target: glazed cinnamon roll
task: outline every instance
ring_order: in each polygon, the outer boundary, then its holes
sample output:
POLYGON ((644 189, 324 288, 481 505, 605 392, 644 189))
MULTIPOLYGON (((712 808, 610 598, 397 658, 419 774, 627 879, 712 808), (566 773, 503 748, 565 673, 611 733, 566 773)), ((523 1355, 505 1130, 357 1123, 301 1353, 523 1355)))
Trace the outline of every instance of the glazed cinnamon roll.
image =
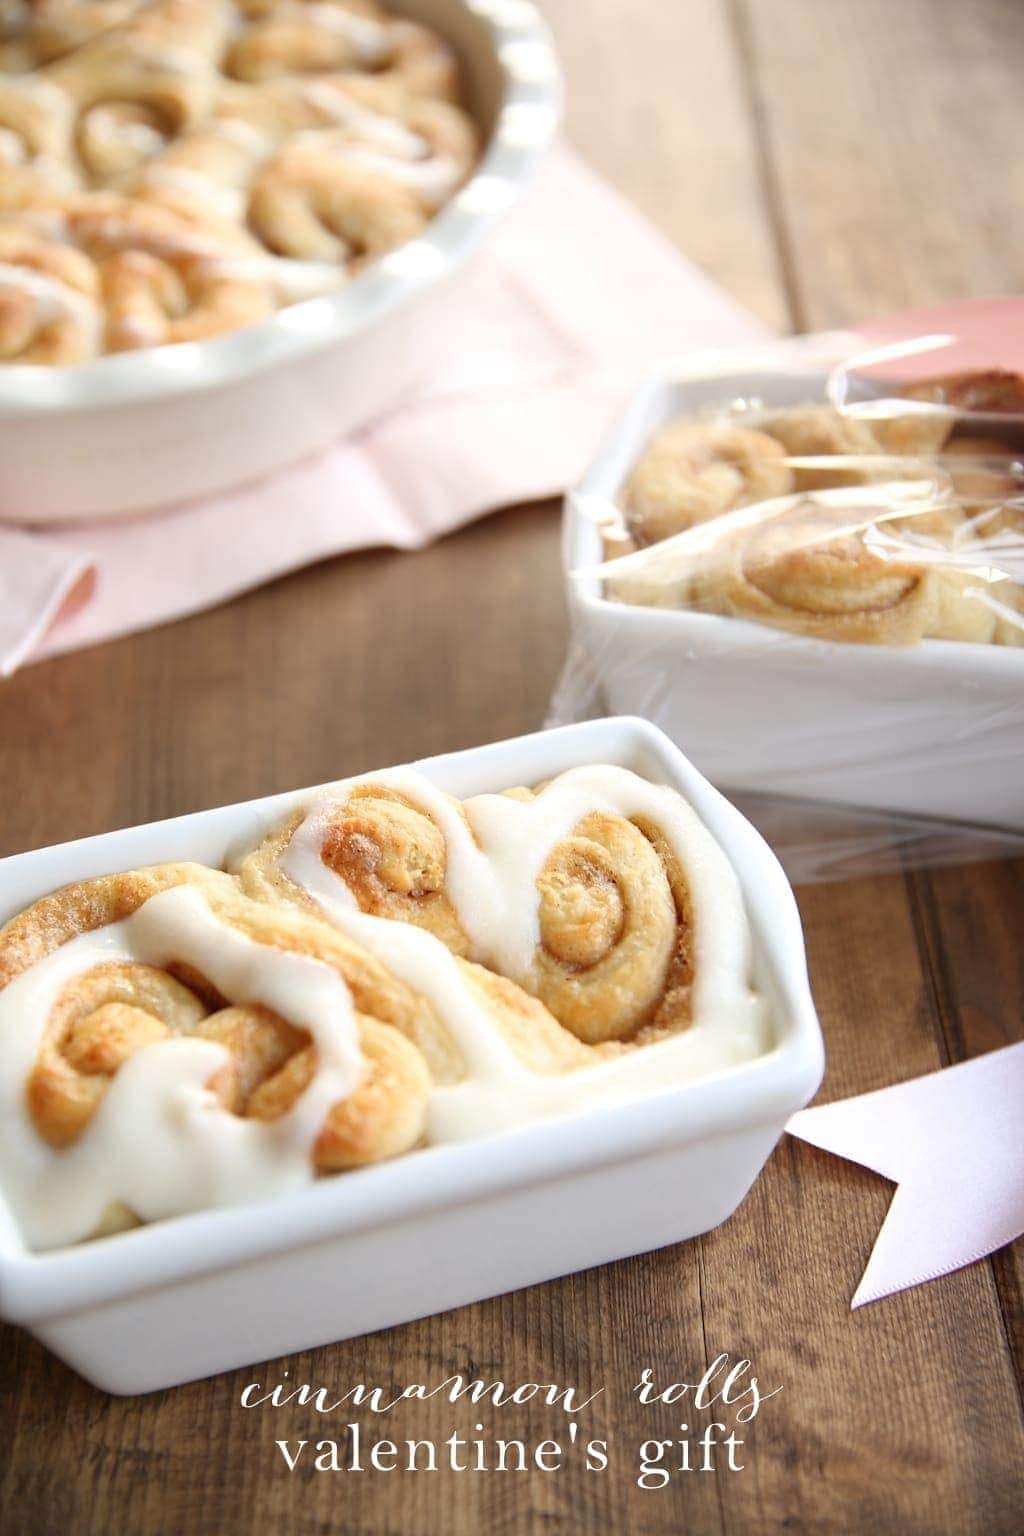
POLYGON ((333 262, 354 273, 371 261, 419 235, 426 221, 415 196, 407 189, 341 160, 324 160, 314 148, 298 147, 284 152, 263 171, 253 186, 249 202, 249 223, 270 251, 283 256, 311 262, 333 262))
POLYGON ((49 61, 76 50, 112 28, 124 23, 139 10, 145 0, 32 0, 23 17, 23 35, 35 61, 49 61))
POLYGON ((0 74, 0 209, 16 209, 40 194, 59 194, 74 189, 80 182, 80 174, 72 159, 73 105, 65 93, 43 78, 21 75, 6 77, 0 74))
POLYGON ((19 1157, 48 1200, 21 1214, 42 1242, 76 1240, 108 1222, 111 1203, 143 1219, 262 1193, 329 1171, 358 1166, 403 1152, 422 1136, 433 1067, 442 1079, 457 1071, 458 1055, 433 1010, 376 961, 327 925, 246 900, 230 877, 187 866, 165 866, 83 883, 48 896, 0 932, 0 1017, 6 1049, 0 1059, 0 1089, 4 1104, 7 1174, 19 1157), (122 1168, 144 1151, 156 1160, 155 1174, 122 1168), (36 1140, 60 1153, 59 1159, 32 1157, 24 1145, 36 1140), (18 1029, 24 1044, 12 1051, 10 1030, 18 1029))
POLYGON ((121 182, 181 132, 200 121, 210 110, 216 88, 213 62, 226 33, 228 14, 223 5, 202 0, 158 0, 134 14, 121 28, 113 28, 48 67, 43 77, 72 100, 77 116, 73 144, 86 177, 92 184, 109 185, 121 182))
POLYGON ((476 128, 457 102, 457 74, 452 48, 429 29, 396 17, 368 0, 59 0, 43 0, 8 17, 0 41, 0 214, 23 216, 40 232, 94 262, 114 261, 91 285, 100 318, 84 330, 64 311, 77 301, 43 286, 35 259, 9 259, 2 284, 16 292, 5 313, 9 360, 50 365, 84 361, 99 352, 195 340, 257 322, 284 305, 340 287, 369 262, 416 236, 469 175, 480 153, 476 128), (190 226, 189 249, 165 249, 173 232, 167 215, 190 226), (28 321, 28 292, 35 295, 35 320, 28 321), (154 231, 154 206, 165 216, 154 231))
POLYGON ((112 256, 103 266, 102 291, 106 312, 106 344, 109 352, 203 339, 254 322, 274 312, 273 290, 266 280, 203 258, 182 258, 173 263, 139 250, 128 250, 112 256))
POLYGON ((589 1045, 613 1041, 640 1042, 687 1028, 696 1012, 707 1011, 709 996, 732 995, 744 968, 732 939, 743 926, 733 877, 717 849, 680 799, 621 770, 598 769, 565 774, 537 791, 522 790, 457 802, 408 769, 329 789, 313 807, 298 812, 238 865, 239 880, 251 895, 322 912, 345 931, 360 931, 357 913, 418 926, 458 955, 471 957, 531 993, 568 1031, 589 1045))
POLYGON ((95 262, 86 254, 37 229, 17 216, 0 219, 0 362, 64 364, 86 360, 96 355, 103 343, 100 280, 95 262))
POLYGON ((407 20, 391 17, 380 7, 365 0, 280 0, 274 4, 247 4, 242 0, 241 9, 251 18, 229 50, 225 63, 225 72, 239 80, 254 83, 289 76, 313 76, 331 72, 371 73, 414 94, 451 99, 456 94, 458 78, 454 50, 432 30, 407 20))
MULTIPOLYGON (((627 1056, 690 1027, 699 944, 703 943, 705 1032, 695 1029, 687 1066, 742 1059, 762 1043, 759 1021, 747 1017, 743 913, 707 914, 705 933, 686 907, 687 938, 672 938, 664 895, 642 895, 644 875, 630 869, 629 822, 605 828, 596 810, 543 861, 537 890, 544 908, 564 900, 567 867, 603 858, 639 912, 613 971, 584 983, 581 972, 608 934, 607 914, 561 913, 560 958, 580 983, 578 996, 540 958, 537 990, 581 1024, 575 1033, 508 977, 452 953, 428 928, 355 912, 347 923, 301 892, 253 881, 265 900, 243 894, 235 877, 194 864, 162 865, 80 882, 43 898, 0 930, 0 1156, 5 1188, 32 1244, 48 1246, 207 1206, 251 1199, 402 1153, 423 1139, 457 1139, 564 1109, 578 1093, 611 1091, 627 1056), (663 923, 658 1000, 639 946, 653 919, 663 923), (611 994, 628 986, 636 994, 631 1018, 611 994), (604 1037, 629 1029, 629 1046, 604 1037)), ((684 875, 671 874, 667 900, 689 901, 684 875)), ((526 791, 495 799, 505 808, 533 801, 526 791)), ((546 910, 542 921, 549 938, 559 925, 546 910)), ((651 838, 673 837, 660 822, 651 838)))

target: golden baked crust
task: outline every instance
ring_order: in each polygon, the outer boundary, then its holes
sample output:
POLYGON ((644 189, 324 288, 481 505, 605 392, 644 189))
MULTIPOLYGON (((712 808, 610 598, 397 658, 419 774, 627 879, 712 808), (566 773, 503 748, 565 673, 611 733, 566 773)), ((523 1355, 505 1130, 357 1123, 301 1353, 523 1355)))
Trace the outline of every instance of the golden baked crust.
MULTIPOLYGON (((0 987, 6 986, 72 939, 130 918, 153 896, 182 884, 195 887, 215 917, 257 944, 315 959, 337 971, 352 996, 363 1068, 359 1082, 326 1116, 311 1150, 313 1168, 320 1173, 336 1172, 399 1155, 423 1138, 428 1100, 434 1086, 457 1083, 466 1071, 460 1049, 436 1009, 368 951, 320 918, 301 892, 258 879, 259 865, 250 866, 250 880, 266 898, 257 901, 244 894, 234 876, 196 864, 173 864, 134 870, 71 884, 41 899, 0 929, 0 987)), ((57 1151, 73 1146, 85 1132, 119 1070, 138 1050, 177 1035, 211 1040, 226 1048, 229 1060, 212 1074, 206 1085, 230 1114, 271 1122, 287 1113, 314 1079, 318 1055, 309 1035, 261 1004, 228 999, 187 957, 157 965, 135 960, 101 958, 59 985, 25 1087, 27 1112, 39 1137, 57 1151)), ((617 1049, 581 1044, 540 1002, 503 977, 457 957, 458 978, 515 1055, 534 1072, 557 1074, 591 1064, 617 1049)), ((137 1216, 121 1203, 106 1209, 95 1236, 134 1224, 137 1216)))
POLYGON ((1003 370, 993 370, 902 386, 885 405, 891 415, 866 418, 818 402, 757 414, 757 431, 731 420, 689 417, 670 423, 652 437, 626 483, 621 501, 625 524, 605 537, 605 596, 638 606, 694 609, 751 619, 819 638, 865 643, 908 644, 927 637, 1013 645, 1023 644, 1017 545, 1024 531, 1024 378, 1003 370), (671 535, 724 516, 720 535, 677 539, 664 553, 645 548, 671 535), (843 489, 878 486, 878 505, 834 499, 843 489), (974 422, 977 413, 1006 417, 1006 426, 974 422), (784 503, 787 490, 809 493, 806 500, 784 503), (901 412, 900 397, 915 403, 901 412), (754 505, 752 516, 736 511, 754 505))
POLYGON ((219 891, 229 896, 239 888, 230 876, 197 863, 184 862, 156 865, 69 884, 41 898, 0 928, 0 987, 6 986, 24 971, 73 938, 123 920, 132 915, 152 895, 181 884, 195 885, 209 895, 219 891))
MULTIPOLYGON (((354 785, 332 808, 321 850, 322 863, 342 879, 363 911, 371 915, 411 923, 435 935, 454 954, 466 958, 471 946, 445 890, 446 852, 444 835, 429 814, 395 789, 371 781, 354 785)), ((310 914, 323 915, 315 900, 285 874, 280 863, 306 812, 298 810, 238 864, 236 872, 244 890, 258 900, 287 902, 310 914)), ((452 809, 459 812, 459 801, 447 796, 452 809)))
MULTIPOLYGON (((586 1045, 635 1040, 644 1030, 657 1034, 682 1028, 689 1022, 693 971, 691 902, 685 873, 655 826, 609 813, 589 813, 551 852, 537 876, 539 943, 529 967, 511 983, 501 979, 500 994, 522 1012, 527 994, 544 1008, 527 1010, 535 1028, 525 1046, 537 1070, 551 1070, 540 1058, 554 1056, 576 1065, 583 1059, 564 1040, 565 1031, 586 1045)), ((459 957, 470 956, 473 948, 446 889, 448 853, 445 835, 433 817, 401 792, 371 780, 352 786, 321 814, 320 861, 342 879, 361 911, 425 928, 459 957)), ((291 840, 305 818, 297 811, 237 865, 237 875, 246 892, 259 900, 292 902, 306 912, 322 911, 311 896, 288 876, 283 866, 291 840)), ((478 983, 492 991, 497 983, 489 957, 482 957, 489 968, 473 967, 478 983)), ((528 801, 535 793, 522 787, 507 793, 528 801)), ((458 801, 446 796, 451 809, 466 820, 458 801)))
MULTIPOLYGON (((0 975, 5 983, 73 937, 132 915, 153 893, 181 884, 197 886, 214 915, 254 942, 321 961, 340 974, 353 998, 365 1071, 355 1090, 329 1113, 313 1150, 315 1166, 324 1172, 359 1165, 404 1151, 421 1137, 431 1080, 451 1081, 460 1071, 459 1053, 429 1004, 366 952, 320 921, 248 900, 230 876, 198 866, 178 865, 131 871, 69 886, 33 905, 0 932, 0 975)), ((56 998, 27 1087, 28 1108, 37 1131, 52 1147, 67 1147, 83 1133, 117 1071, 137 1050, 169 1036, 184 1033, 217 1041, 228 1049, 231 1061, 209 1083, 226 1108, 237 1114, 270 1121, 285 1113, 312 1079, 317 1057, 308 1035, 260 1006, 231 1004, 191 963, 169 961, 162 967, 120 960, 95 964, 64 984, 56 998)))
POLYGON ((480 151, 475 126, 459 105, 456 57, 445 39, 366 0, 44 0, 15 17, 0 51, 0 361, 48 365, 76 363, 107 352, 196 340, 253 323, 293 300, 338 286, 373 260, 414 237, 471 172, 480 151))
POLYGON ((994 638, 995 620, 993 610, 973 594, 977 582, 943 558, 943 547, 934 532, 947 532, 941 512, 918 524, 910 517, 905 527, 893 524, 890 509, 883 503, 874 509, 806 498, 748 527, 729 529, 693 577, 691 605, 704 611, 752 619, 810 637, 874 644, 907 645, 928 637, 988 642, 994 638))
POLYGON ((739 506, 785 494, 794 486, 792 473, 785 463, 785 450, 768 434, 733 425, 685 420, 669 424, 654 436, 627 483, 624 497, 626 514, 632 534, 640 546, 656 542, 739 506))

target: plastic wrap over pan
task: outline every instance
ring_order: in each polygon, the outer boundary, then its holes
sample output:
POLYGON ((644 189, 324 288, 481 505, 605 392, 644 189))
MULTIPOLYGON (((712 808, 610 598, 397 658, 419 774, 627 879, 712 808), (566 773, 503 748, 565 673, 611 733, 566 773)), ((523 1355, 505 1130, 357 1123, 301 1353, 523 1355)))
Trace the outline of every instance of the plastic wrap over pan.
POLYGON ((1024 666, 1024 300, 1004 299, 963 304, 836 334, 780 343, 754 354, 702 354, 667 369, 643 385, 566 507, 564 547, 573 647, 551 711, 554 723, 609 708, 642 714, 664 728, 714 782, 739 793, 799 880, 916 862, 943 862, 1024 850, 1024 666))
MULTIPOLYGON (((369 56, 351 91, 346 74, 323 75, 318 58, 298 60, 305 76, 266 82, 274 130, 298 146, 274 187, 264 193, 258 241, 248 182, 227 186, 224 215, 213 205, 210 221, 225 238, 227 253, 197 244, 185 285, 199 273, 215 285, 227 266, 241 280, 230 302, 244 308, 282 246, 274 242, 293 176, 312 167, 314 209, 300 214, 316 248, 374 252, 363 224, 378 214, 372 188, 355 202, 356 241, 331 239, 331 189, 322 184, 321 148, 291 124, 323 120, 319 134, 355 135, 392 111, 388 92, 398 93, 396 128, 377 131, 359 165, 369 180, 392 149, 428 214, 410 211, 411 189, 381 216, 384 255, 354 262, 352 278, 335 287, 332 259, 285 261, 274 272, 279 307, 265 318, 233 315, 224 333, 160 345, 120 338, 122 349, 62 366, 18 361, 18 338, 31 310, 44 328, 82 303, 76 234, 82 223, 102 249, 101 300, 110 315, 108 246, 121 247, 105 208, 70 217, 59 206, 52 229, 43 208, 27 241, 19 220, 18 176, 50 163, 46 144, 20 149, 8 120, 24 94, 71 142, 72 172, 88 196, 117 196, 123 183, 134 197, 138 177, 115 170, 97 184, 81 171, 83 133, 93 157, 138 153, 169 131, 175 151, 189 138, 183 164, 161 165, 159 200, 173 211, 198 189, 196 170, 188 157, 211 109, 231 118, 211 151, 219 167, 226 156, 246 157, 253 130, 243 92, 269 67, 262 56, 232 66, 231 43, 205 36, 220 12, 238 12, 264 52, 273 41, 274 15, 223 0, 188 3, 206 73, 190 78, 185 43, 130 3, 125 6, 145 79, 126 102, 115 28, 74 51, 28 73, 0 34, 0 88, 7 82, 9 111, 0 118, 11 155, 0 155, 0 312, 11 328, 0 365, 0 520, 43 522, 131 513, 212 493, 270 471, 360 427, 387 406, 431 360, 419 335, 422 316, 516 200, 555 132, 562 88, 548 28, 528 0, 388 0, 383 21, 396 16, 403 44, 436 34, 445 59, 457 54, 460 99, 479 133, 480 159, 463 144, 462 185, 429 199, 429 164, 414 164, 431 122, 440 116, 440 133, 459 127, 451 79, 438 87, 432 119, 411 111, 421 100, 369 56), (213 77, 228 106, 197 99, 213 77), (69 131, 65 119, 77 104, 81 115, 69 131)), ((375 20, 326 3, 309 9, 320 46, 346 45, 373 53, 375 20)), ((147 206, 147 236, 118 255, 117 295, 143 287, 171 215, 147 206)), ((178 308, 182 273, 154 270, 155 298, 131 307, 128 324, 147 321, 155 307, 178 308)), ((59 188, 67 167, 62 161, 49 179, 59 188)))

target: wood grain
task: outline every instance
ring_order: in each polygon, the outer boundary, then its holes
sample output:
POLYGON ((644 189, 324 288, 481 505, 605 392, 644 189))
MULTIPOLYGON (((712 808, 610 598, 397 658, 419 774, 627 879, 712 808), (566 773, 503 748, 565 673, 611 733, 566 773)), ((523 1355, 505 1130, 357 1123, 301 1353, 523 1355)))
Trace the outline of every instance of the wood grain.
POLYGON ((796 301, 796 328, 817 330, 882 312, 975 295, 1018 291, 1024 284, 1024 164, 1018 152, 1020 67, 1024 54, 1024 7, 993 0, 772 0, 732 0, 762 120, 767 182, 780 229, 782 266, 796 301))
MULTIPOLYGON (((0 1528, 5 1536, 121 1535, 458 1536, 582 1533, 957 1532, 1013 1536, 1024 1528, 1022 1245, 986 1263, 851 1315, 847 1304, 890 1198, 884 1180, 786 1140, 734 1219, 703 1239, 370 1337, 135 1401, 115 1401, 87 1387, 23 1333, 2 1330, 0 1528), (437 1383, 454 1372, 608 1389, 581 1417, 587 1435, 612 1439, 610 1470, 592 1475, 574 1461, 555 1473, 288 1474, 274 1440, 344 1434, 341 1414, 318 1426, 308 1410, 244 1411, 237 1400, 248 1380, 279 1381, 437 1383), (647 1364, 663 1379, 690 1379, 722 1350, 749 1357, 766 1387, 782 1386, 751 1431, 742 1474, 680 1474, 662 1491, 636 1487, 641 1440, 677 1434, 680 1411, 643 1408, 629 1390, 647 1364)), ((632 0, 548 0, 570 82, 569 130, 581 149, 686 250, 771 323, 825 325, 902 305, 1021 285, 1024 226, 1019 83, 1024 62, 1024 10, 993 0, 632 0)), ((0 851, 7 852, 533 729, 540 721, 565 648, 555 506, 503 512, 417 555, 369 554, 325 564, 182 623, 26 670, 0 687, 0 851)), ((1019 1038, 1024 1017, 1024 869, 992 864, 807 888, 800 894, 813 980, 829 1048, 828 1098, 871 1089, 1019 1038)), ((439 1439, 481 1421, 476 1410, 434 1402, 408 1405, 380 1433, 439 1439)), ((484 1414, 490 1432, 536 1441, 553 1432, 549 1413, 534 1406, 484 1414)))

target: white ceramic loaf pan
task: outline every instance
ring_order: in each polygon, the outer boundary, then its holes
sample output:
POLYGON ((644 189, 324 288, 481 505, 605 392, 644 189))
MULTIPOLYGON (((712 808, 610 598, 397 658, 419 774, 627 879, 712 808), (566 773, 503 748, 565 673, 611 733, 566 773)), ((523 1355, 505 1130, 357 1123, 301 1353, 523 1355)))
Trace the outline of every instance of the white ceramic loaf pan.
POLYGON ((728 790, 768 793, 1024 831, 1024 649, 938 640, 907 647, 844 644, 796 636, 743 620, 687 611, 636 607, 606 600, 593 570, 603 559, 600 523, 653 432, 672 418, 733 400, 761 400, 771 408, 823 399, 828 374, 794 365, 790 371, 759 358, 723 353, 673 365, 645 384, 610 433, 582 482, 566 499, 563 550, 573 631, 611 712, 644 715, 680 744, 702 772, 728 790))
MULTIPOLYGON (((117 1393, 139 1393, 394 1324, 697 1235, 727 1218, 746 1194, 793 1112, 813 1097, 822 1076, 824 1048, 809 989, 797 906, 779 864, 758 834, 693 768, 660 732, 641 720, 589 722, 417 763, 430 779, 458 796, 536 782, 586 762, 618 763, 681 790, 713 833, 738 871, 753 931, 756 985, 769 1002, 776 1045, 768 1054, 747 1064, 631 1102, 554 1119, 471 1143, 422 1149, 395 1161, 330 1179, 275 1201, 183 1216, 87 1244, 39 1255, 27 1252, 0 1193, 0 1316, 25 1326, 92 1383, 117 1393)), ((158 861, 188 858, 220 863, 237 847, 261 836, 311 792, 304 791, 217 809, 9 858, 0 864, 0 920, 63 882, 158 861)))
POLYGON ((393 10, 433 26, 457 47, 463 67, 467 104, 484 133, 486 151, 476 173, 417 239, 387 256, 342 290, 287 307, 260 324, 205 341, 115 355, 67 368, 0 366, 0 521, 45 522, 130 513, 209 494, 262 475, 359 428, 392 403, 414 375, 431 365, 419 340, 420 323, 433 298, 448 285, 515 201, 554 135, 562 102, 560 76, 548 29, 529 0, 394 0, 393 10))

